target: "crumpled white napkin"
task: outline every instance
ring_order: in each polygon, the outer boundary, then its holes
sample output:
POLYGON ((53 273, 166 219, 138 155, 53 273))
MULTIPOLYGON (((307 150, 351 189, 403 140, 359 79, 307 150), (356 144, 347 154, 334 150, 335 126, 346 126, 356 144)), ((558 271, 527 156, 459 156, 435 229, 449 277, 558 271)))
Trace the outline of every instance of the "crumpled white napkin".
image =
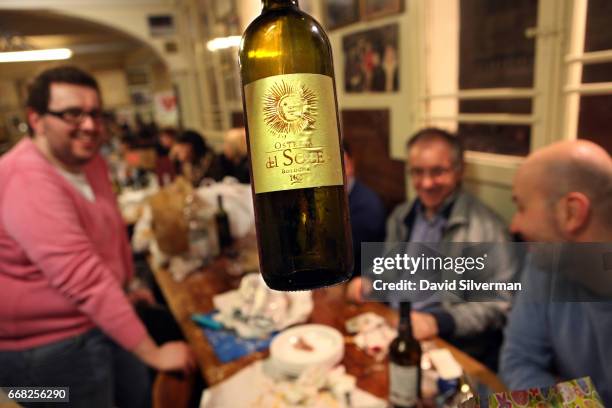
POLYGON ((356 346, 365 351, 365 353, 373 357, 378 360, 382 360, 388 352, 389 345, 397 335, 397 331, 387 324, 385 319, 375 313, 369 312, 354 317, 348 320, 345 325, 348 332, 354 334, 353 341, 356 346))
POLYGON ((289 326, 306 321, 314 306, 311 291, 289 292, 276 291, 267 287, 260 274, 254 273, 243 276, 239 289, 216 295, 213 299, 214 306, 219 312, 213 317, 227 328, 235 330, 240 337, 247 338, 266 338, 273 332, 281 330, 289 326))

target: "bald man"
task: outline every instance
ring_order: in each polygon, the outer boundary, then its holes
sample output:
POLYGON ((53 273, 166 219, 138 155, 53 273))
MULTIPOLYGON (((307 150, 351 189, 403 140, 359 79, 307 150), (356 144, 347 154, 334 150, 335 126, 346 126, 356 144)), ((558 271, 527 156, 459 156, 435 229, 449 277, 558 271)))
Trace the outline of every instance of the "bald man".
MULTIPOLYGON (((514 180, 513 197, 518 207, 510 229, 532 242, 577 243, 573 246, 565 245, 569 249, 594 247, 580 245, 580 243, 612 243, 612 158, 600 147, 588 141, 573 141, 554 144, 531 154, 519 170, 514 180)), ((612 329, 612 302, 543 302, 521 293, 517 298, 510 316, 501 358, 501 374, 508 388, 517 389, 551 385, 559 381, 588 376, 592 378, 607 407, 612 405, 612 329)), ((593 272, 582 263, 573 271, 573 277, 558 272, 554 277, 555 282, 566 280, 566 287, 575 292, 593 293, 598 290, 583 277, 593 272), (573 278, 583 276, 582 281, 573 278)), ((523 287, 536 294, 547 292, 549 282, 532 266, 524 275, 523 287)), ((600 259, 584 259, 594 266, 602 263, 600 259)))

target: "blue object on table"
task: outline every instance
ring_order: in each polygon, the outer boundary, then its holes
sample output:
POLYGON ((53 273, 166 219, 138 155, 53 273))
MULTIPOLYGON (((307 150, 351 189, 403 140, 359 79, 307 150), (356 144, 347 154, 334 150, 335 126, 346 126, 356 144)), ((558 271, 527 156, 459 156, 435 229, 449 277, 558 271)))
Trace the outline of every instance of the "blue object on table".
POLYGON ((201 326, 207 328, 214 330, 219 330, 223 328, 223 325, 212 317, 212 314, 193 314, 191 318, 192 320, 201 326))
POLYGON ((272 339, 276 333, 274 333, 266 339, 248 339, 240 338, 234 331, 228 330, 224 330, 212 329, 207 325, 208 321, 215 320, 211 317, 217 312, 213 312, 208 314, 197 314, 191 317, 197 323, 204 326, 202 329, 207 339, 220 362, 227 363, 257 351, 261 351, 268 348, 272 339))

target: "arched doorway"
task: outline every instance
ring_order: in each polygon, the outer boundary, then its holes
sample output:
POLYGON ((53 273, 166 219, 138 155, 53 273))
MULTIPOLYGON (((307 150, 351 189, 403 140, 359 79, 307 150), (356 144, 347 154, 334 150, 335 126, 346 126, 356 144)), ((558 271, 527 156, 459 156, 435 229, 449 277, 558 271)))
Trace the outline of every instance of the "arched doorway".
MULTIPOLYGON (((4 63, 0 65, 0 143, 8 138, 14 138, 25 129, 18 124, 23 121, 23 108, 27 82, 43 69, 53 65, 70 64, 79 66, 94 74, 100 83, 106 108, 116 112, 123 118, 133 120, 136 114, 150 121, 154 120, 163 126, 176 126, 185 122, 176 103, 173 110, 172 100, 177 101, 177 81, 184 77, 184 58, 173 44, 177 41, 175 35, 156 38, 149 36, 147 21, 148 14, 145 9, 132 7, 131 14, 111 7, 101 8, 94 10, 75 7, 69 11, 67 6, 66 10, 0 9, 0 24, 5 46, 9 46, 11 41, 37 49, 67 47, 73 51, 73 57, 66 61, 4 63)), ((181 95, 189 98, 189 108, 193 109, 193 95, 181 95)))

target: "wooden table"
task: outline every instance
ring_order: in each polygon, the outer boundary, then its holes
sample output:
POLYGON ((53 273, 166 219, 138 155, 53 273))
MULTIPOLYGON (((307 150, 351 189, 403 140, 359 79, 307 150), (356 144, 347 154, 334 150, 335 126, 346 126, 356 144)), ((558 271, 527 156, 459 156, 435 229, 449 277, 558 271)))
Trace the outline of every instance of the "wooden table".
MULTIPOLYGON (((225 271, 228 262, 221 259, 199 272, 191 274, 183 282, 175 282, 168 271, 161 269, 154 270, 155 277, 168 303, 171 310, 196 356, 202 376, 210 386, 217 384, 253 362, 266 357, 268 352, 258 352, 225 364, 220 363, 204 335, 203 330, 191 320, 191 314, 210 312, 213 308, 212 299, 214 295, 236 288, 240 281, 240 277, 231 277, 225 271)), ((348 318, 370 311, 378 314, 393 322, 396 312, 382 304, 370 302, 357 305, 347 302, 344 297, 344 284, 332 287, 313 291, 314 309, 308 322, 328 325, 336 328, 346 335, 344 324, 348 318)), ((388 383, 386 362, 377 362, 349 342, 345 348, 345 355, 343 361, 348 373, 357 377, 357 386, 379 397, 386 398, 388 383)), ((471 357, 440 339, 436 339, 437 346, 448 348, 467 374, 495 391, 504 391, 505 387, 493 372, 471 357)), ((165 386, 157 388, 168 390, 177 388, 176 379, 166 375, 161 375, 156 382, 165 382, 165 386)), ((158 400, 168 399, 174 408, 178 406, 176 396, 158 395, 158 400)))

